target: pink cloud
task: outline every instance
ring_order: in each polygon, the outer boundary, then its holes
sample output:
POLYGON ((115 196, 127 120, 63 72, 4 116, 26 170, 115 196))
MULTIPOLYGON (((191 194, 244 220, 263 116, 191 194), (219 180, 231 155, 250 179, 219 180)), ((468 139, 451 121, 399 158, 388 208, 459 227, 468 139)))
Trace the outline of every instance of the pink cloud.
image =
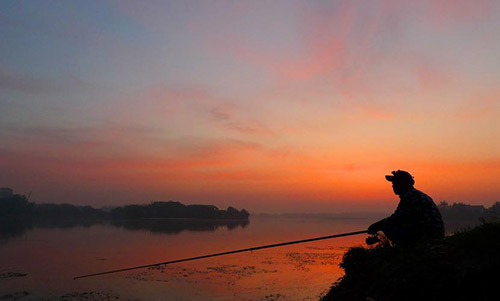
POLYGON ((430 63, 428 58, 414 50, 394 51, 391 46, 398 48, 398 36, 401 32, 404 15, 419 6, 409 1, 391 1, 387 0, 378 5, 361 5, 355 2, 344 1, 339 4, 303 4, 298 11, 296 36, 298 45, 292 50, 279 53, 260 47, 258 43, 246 40, 243 36, 227 34, 219 39, 207 39, 208 51, 227 54, 273 75, 275 80, 275 90, 279 93, 285 89, 294 89, 294 84, 306 89, 327 84, 334 87, 339 94, 330 97, 341 97, 341 102, 351 109, 356 108, 370 118, 392 118, 396 105, 390 104, 392 109, 383 107, 387 105, 387 95, 381 99, 380 95, 390 94, 394 98, 409 91, 424 92, 445 87, 458 76, 445 62, 430 63), (407 84, 407 78, 414 79, 417 84, 412 87, 407 84), (376 45, 377 40, 388 40, 382 48, 376 45))
POLYGON ((427 2, 427 11, 429 15, 429 18, 434 25, 441 26, 450 25, 457 22, 464 22, 480 20, 490 16, 492 11, 495 7, 495 1, 487 0, 478 0, 474 1, 462 0, 435 0, 427 2))
POLYGON ((239 35, 228 33, 224 37, 206 39, 205 43, 208 50, 217 53, 226 53, 237 59, 248 62, 250 64, 271 72, 279 82, 286 83, 314 78, 320 75, 328 74, 342 67, 346 58, 346 38, 352 27, 352 13, 350 5, 343 5, 341 9, 332 16, 318 16, 315 10, 301 11, 303 23, 298 33, 298 37, 304 52, 298 55, 287 52, 278 53, 256 47, 257 43, 247 40, 239 35))

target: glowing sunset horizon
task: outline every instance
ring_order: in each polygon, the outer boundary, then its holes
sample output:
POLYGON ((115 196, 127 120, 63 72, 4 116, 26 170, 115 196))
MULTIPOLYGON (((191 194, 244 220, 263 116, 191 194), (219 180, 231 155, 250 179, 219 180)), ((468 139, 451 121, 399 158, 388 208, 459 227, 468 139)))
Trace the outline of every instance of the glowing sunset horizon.
POLYGON ((0 185, 23 194, 33 191, 32 201, 39 203, 68 203, 100 207, 165 200, 244 208, 252 212, 323 212, 389 210, 398 203, 384 175, 396 169, 408 170, 416 179, 415 186, 430 195, 437 204, 442 200, 490 206, 500 198, 500 5, 499 1, 383 1, 255 1, 161 1, 157 2, 115 1, 28 2, 4 1, 0 5, 0 185))

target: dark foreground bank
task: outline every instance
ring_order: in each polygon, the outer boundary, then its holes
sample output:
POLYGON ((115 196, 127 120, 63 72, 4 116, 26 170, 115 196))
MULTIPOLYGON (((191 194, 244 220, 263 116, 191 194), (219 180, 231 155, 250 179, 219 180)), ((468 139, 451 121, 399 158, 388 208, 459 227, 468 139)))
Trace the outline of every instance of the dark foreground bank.
POLYGON ((335 283, 330 290, 321 300, 423 300, 500 300, 500 292, 498 288, 500 281, 500 221, 485 223, 473 229, 456 233, 446 238, 442 244, 436 245, 420 245, 407 249, 391 247, 387 244, 381 244, 371 249, 360 247, 351 248, 344 256, 341 266, 345 271, 345 276, 335 283))

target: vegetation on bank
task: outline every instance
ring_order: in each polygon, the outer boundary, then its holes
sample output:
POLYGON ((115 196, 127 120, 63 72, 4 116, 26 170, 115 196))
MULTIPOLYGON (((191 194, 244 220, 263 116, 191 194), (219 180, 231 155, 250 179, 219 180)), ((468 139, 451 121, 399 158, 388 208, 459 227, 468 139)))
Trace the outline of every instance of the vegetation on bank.
POLYGON ((6 197, 0 197, 0 218, 5 217, 29 217, 39 219, 92 219, 96 220, 103 219, 129 219, 152 218, 188 218, 211 219, 241 219, 248 220, 249 214, 245 209, 239 210, 232 207, 225 209, 220 209, 212 205, 185 205, 179 202, 170 201, 166 202, 153 202, 149 204, 141 205, 127 205, 113 208, 110 210, 97 209, 90 206, 79 206, 68 204, 38 204, 31 202, 23 195, 14 194, 6 197))
POLYGON ((413 300, 498 300, 499 296, 497 287, 500 279, 500 221, 497 217, 496 221, 486 222, 475 228, 458 232, 448 237, 442 242, 438 244, 422 244, 409 248, 399 248, 390 246, 386 241, 372 248, 356 247, 349 250, 345 253, 341 266, 345 271, 345 275, 332 286, 330 290, 321 300, 356 301, 377 300, 375 301, 413 300))
POLYGON ((492 206, 488 208, 481 205, 471 205, 463 203, 454 203, 450 205, 447 201, 443 201, 439 203, 438 207, 442 216, 444 220, 476 220, 484 218, 500 217, 500 202, 495 202, 492 206))

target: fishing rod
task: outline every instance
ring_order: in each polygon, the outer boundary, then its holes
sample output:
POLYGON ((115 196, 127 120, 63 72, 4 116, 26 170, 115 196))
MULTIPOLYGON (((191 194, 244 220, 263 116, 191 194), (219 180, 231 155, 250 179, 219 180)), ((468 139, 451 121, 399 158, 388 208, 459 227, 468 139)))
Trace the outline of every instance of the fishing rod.
POLYGON ((350 236, 366 233, 369 231, 363 229, 362 231, 358 231, 338 234, 327 236, 313 238, 279 243, 248 248, 224 252, 212 254, 193 257, 163 262, 150 264, 107 271, 84 275, 74 277, 73 280, 90 277, 121 272, 164 265, 195 260, 206 258, 238 253, 263 249, 303 243, 334 238, 350 236))

